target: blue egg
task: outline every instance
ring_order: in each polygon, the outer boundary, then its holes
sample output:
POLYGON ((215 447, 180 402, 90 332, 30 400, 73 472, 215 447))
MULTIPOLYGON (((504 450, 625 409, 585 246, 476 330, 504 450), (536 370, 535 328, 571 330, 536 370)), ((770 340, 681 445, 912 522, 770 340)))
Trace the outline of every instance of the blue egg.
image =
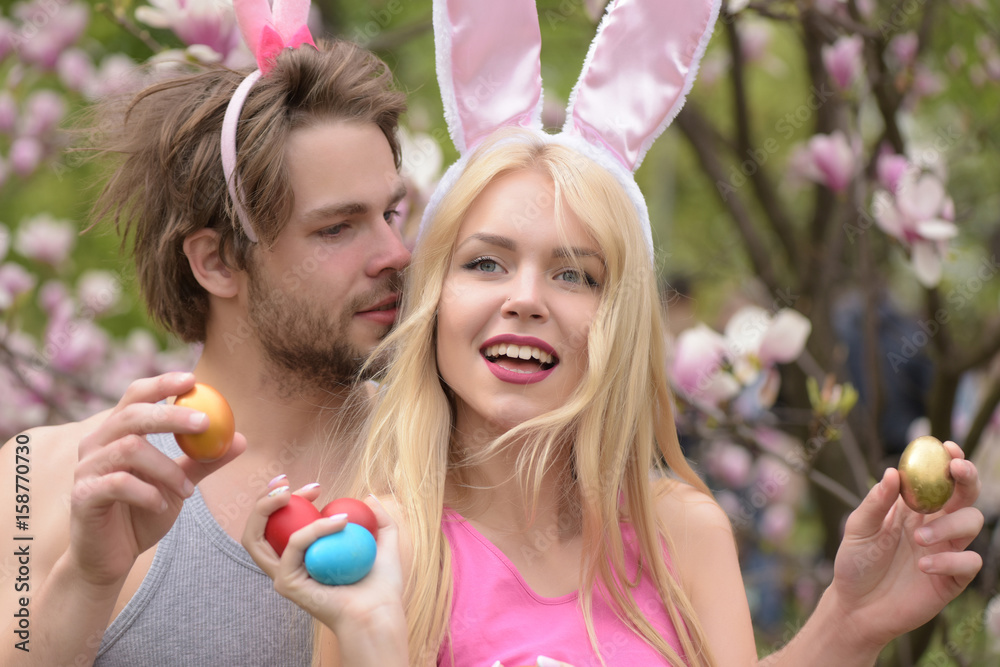
POLYGON ((326 585, 343 585, 352 584, 362 579, 372 568, 376 555, 376 542, 368 530, 356 524, 348 523, 342 531, 319 538, 307 550, 305 556, 305 567, 312 578, 326 585))

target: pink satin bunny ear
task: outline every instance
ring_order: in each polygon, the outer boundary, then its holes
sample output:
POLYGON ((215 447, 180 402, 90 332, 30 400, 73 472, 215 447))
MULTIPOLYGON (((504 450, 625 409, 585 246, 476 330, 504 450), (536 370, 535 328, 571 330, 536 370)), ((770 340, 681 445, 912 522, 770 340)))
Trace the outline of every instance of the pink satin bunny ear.
POLYGON ((453 142, 461 154, 467 154, 496 129, 510 125, 541 129, 542 87, 540 68, 541 37, 534 0, 433 0, 433 15, 438 76, 446 118, 453 142))
POLYGON ((261 71, 266 74, 273 68, 275 58, 285 48, 296 48, 305 43, 316 47, 307 25, 310 4, 309 0, 274 0, 273 11, 267 0, 234 0, 234 9, 241 32, 247 44, 254 55, 261 71))
POLYGON ((580 136, 590 143, 608 149, 630 171, 637 169, 652 144, 679 113, 696 76, 720 9, 720 0, 616 0, 606 13, 586 58, 581 75, 571 95, 563 133, 580 136))

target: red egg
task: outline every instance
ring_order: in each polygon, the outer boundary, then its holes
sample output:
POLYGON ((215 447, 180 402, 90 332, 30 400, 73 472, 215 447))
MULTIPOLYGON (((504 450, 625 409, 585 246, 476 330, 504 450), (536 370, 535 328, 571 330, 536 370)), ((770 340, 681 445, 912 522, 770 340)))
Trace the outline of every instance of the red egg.
POLYGON ((175 405, 200 411, 207 415, 210 424, 206 431, 194 434, 176 433, 175 438, 182 451, 194 460, 204 463, 214 461, 225 455, 231 445, 235 432, 235 422, 233 413, 227 401, 217 390, 206 384, 196 383, 193 388, 175 399, 175 405))
POLYGON ((373 537, 377 539, 378 528, 377 521, 374 513, 368 505, 362 501, 354 498, 345 497, 334 500, 327 504, 321 511, 322 516, 327 517, 342 513, 347 514, 347 521, 361 526, 368 530, 373 537))
POLYGON ((321 514, 310 501, 300 496, 292 495, 289 504, 279 509, 270 515, 267 521, 264 532, 265 539, 271 544, 277 554, 281 556, 291 535, 298 530, 321 518, 321 514))

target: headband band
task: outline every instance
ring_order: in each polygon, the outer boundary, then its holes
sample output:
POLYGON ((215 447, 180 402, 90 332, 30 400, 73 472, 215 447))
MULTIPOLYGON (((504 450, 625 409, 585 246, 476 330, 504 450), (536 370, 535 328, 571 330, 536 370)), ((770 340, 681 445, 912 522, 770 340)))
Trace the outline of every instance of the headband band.
POLYGON ((250 241, 256 243, 258 239, 242 204, 242 193, 236 172, 237 154, 236 137, 238 121, 244 105, 255 83, 274 68, 278 54, 286 48, 296 48, 304 44, 317 47, 306 24, 309 12, 310 0, 274 0, 273 10, 266 0, 234 0, 234 8, 238 24, 245 41, 255 57, 259 68, 246 77, 234 93, 227 106, 220 137, 220 151, 225 178, 234 209, 245 233, 250 241))

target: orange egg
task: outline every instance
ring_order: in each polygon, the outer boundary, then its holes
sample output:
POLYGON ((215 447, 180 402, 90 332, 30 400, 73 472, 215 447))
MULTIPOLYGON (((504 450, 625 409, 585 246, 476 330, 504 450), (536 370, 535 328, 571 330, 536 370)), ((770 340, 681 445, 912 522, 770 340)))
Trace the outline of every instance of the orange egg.
POLYGON ((182 451, 194 460, 204 463, 214 461, 225 455, 231 445, 235 432, 235 422, 233 413, 227 401, 217 390, 206 384, 196 383, 193 388, 175 399, 175 405, 200 411, 207 415, 209 422, 209 428, 201 433, 192 434, 176 433, 175 438, 182 451))

